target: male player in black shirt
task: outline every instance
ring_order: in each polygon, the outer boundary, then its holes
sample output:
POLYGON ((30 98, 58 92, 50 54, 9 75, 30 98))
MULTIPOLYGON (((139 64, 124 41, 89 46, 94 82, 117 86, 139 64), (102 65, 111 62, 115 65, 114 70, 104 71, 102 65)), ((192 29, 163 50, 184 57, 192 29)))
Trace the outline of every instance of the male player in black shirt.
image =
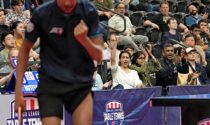
POLYGON ((101 35, 99 32, 98 16, 95 8, 88 0, 55 0, 42 5, 35 10, 29 23, 26 30, 25 39, 19 53, 17 68, 17 75, 15 93, 16 91, 15 100, 15 108, 17 112, 19 106, 20 107, 24 108, 24 104, 22 90, 22 86, 23 76, 27 65, 28 55, 30 50, 39 36, 40 38, 40 52, 41 66, 39 70, 39 85, 37 89, 37 94, 40 110, 41 119, 43 125, 60 125, 63 114, 63 104, 68 112, 72 114, 73 124, 76 125, 92 125, 92 112, 93 108, 92 103, 91 89, 93 81, 94 65, 92 60, 100 61, 103 53, 101 52, 103 43, 101 35))

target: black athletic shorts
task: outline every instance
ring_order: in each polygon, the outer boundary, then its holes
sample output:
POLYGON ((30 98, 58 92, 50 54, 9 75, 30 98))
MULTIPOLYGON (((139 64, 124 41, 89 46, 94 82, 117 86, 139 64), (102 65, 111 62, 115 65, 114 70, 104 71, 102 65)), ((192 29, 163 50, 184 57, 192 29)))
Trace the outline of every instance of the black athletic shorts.
POLYGON ((65 106, 65 108, 68 112, 72 114, 77 107, 90 92, 91 92, 92 82, 90 83, 68 83, 57 80, 45 75, 42 72, 39 76, 40 83, 37 89, 37 94, 40 112, 40 117, 42 118, 46 117, 55 116, 60 118, 63 119, 63 106, 65 106))

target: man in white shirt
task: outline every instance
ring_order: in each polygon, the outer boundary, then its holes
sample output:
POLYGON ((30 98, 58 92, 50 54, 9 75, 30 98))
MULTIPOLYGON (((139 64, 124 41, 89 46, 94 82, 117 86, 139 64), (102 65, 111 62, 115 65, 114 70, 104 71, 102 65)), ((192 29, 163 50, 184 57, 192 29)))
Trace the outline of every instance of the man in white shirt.
MULTIPOLYGON (((124 15, 124 16, 126 20, 126 29, 123 33, 119 34, 119 41, 118 45, 125 45, 130 44, 134 47, 135 51, 137 51, 139 50, 139 46, 143 43, 146 42, 148 42, 148 38, 147 36, 139 35, 133 35, 135 34, 132 34, 136 32, 134 27, 131 23, 130 19, 126 16, 125 15, 125 5, 121 2, 120 2, 115 6, 115 10, 116 12, 121 14, 124 15)), ((120 31, 122 31, 124 28, 124 21, 122 17, 116 14, 110 18, 108 22, 108 26, 120 31)), ((114 31, 110 29, 110 32, 114 32, 114 31)))

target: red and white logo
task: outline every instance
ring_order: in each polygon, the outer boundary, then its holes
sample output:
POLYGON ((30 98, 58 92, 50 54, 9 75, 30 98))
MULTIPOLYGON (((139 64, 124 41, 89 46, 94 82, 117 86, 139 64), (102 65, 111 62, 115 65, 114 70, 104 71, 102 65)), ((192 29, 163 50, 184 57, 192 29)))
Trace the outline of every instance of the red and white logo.
MULTIPOLYGON (((24 108, 26 109, 24 113, 23 111, 22 117, 22 121, 23 125, 42 125, 41 122, 40 118, 39 109, 37 98, 33 97, 25 97, 25 98, 24 102, 26 107, 24 108)), ((6 119, 6 125, 16 125, 18 124, 17 113, 15 113, 14 105, 14 101, 12 101, 11 104, 11 118, 6 119)))
POLYGON ((58 35, 62 35, 64 31, 65 30, 61 27, 53 27, 50 31, 49 33, 53 33, 58 35))
POLYGON ((124 114, 123 107, 123 103, 119 101, 115 100, 110 100, 112 101, 107 102, 105 108, 104 117, 104 121, 106 121, 106 125, 123 125, 123 121, 125 117, 124 114))

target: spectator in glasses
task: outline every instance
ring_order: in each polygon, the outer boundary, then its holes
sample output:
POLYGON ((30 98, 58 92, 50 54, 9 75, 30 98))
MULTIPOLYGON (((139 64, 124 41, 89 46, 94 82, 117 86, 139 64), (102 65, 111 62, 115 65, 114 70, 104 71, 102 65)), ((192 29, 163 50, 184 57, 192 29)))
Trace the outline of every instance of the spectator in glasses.
POLYGON ((154 73, 160 70, 161 66, 158 60, 154 57, 152 53, 152 49, 151 45, 148 44, 148 47, 143 48, 142 51, 137 52, 133 54, 132 60, 132 64, 129 67, 132 69, 137 71, 139 76, 142 81, 144 85, 145 86, 150 87, 154 85, 154 83, 152 81, 153 78, 152 77, 154 73))

